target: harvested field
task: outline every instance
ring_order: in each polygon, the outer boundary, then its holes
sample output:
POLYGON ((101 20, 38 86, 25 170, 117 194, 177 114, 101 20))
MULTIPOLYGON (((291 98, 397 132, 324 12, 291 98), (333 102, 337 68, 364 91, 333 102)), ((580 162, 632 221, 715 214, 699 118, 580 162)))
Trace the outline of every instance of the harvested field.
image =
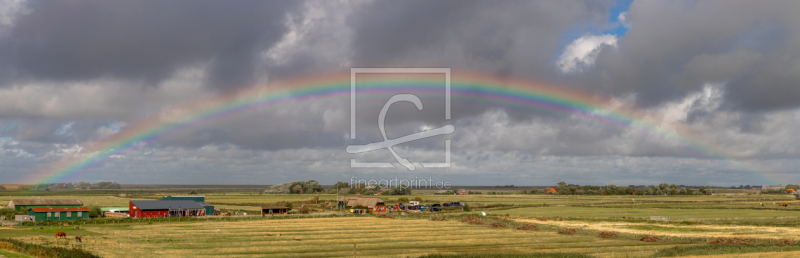
POLYGON ((560 234, 568 235, 572 235, 577 234, 577 230, 573 228, 563 228, 565 229, 561 229, 557 232, 560 234))
POLYGON ((597 237, 604 238, 617 238, 619 237, 617 233, 613 232, 603 231, 597 235, 597 237))
POLYGON ((796 243, 796 242, 791 240, 785 239, 779 239, 781 240, 776 240, 778 241, 774 243, 785 245, 791 245, 796 243))
POLYGON ((533 224, 528 223, 524 223, 523 225, 517 227, 516 229, 519 230, 530 230, 534 231, 539 230, 537 226, 533 224))
POLYGON ((653 235, 646 235, 640 239, 640 241, 647 242, 663 242, 663 239, 657 236, 653 235))
POLYGON ((430 253, 453 254, 491 254, 511 252, 515 253, 548 252, 600 253, 626 250, 652 252, 656 249, 665 249, 673 244, 642 246, 632 239, 603 239, 587 235, 564 236, 551 231, 532 233, 506 228, 477 227, 454 221, 432 221, 425 219, 380 219, 372 217, 348 217, 344 218, 276 219, 207 222, 203 221, 160 223, 149 224, 145 222, 128 225, 88 226, 67 230, 68 236, 79 235, 83 238, 82 244, 71 240, 54 240, 52 232, 60 229, 32 230, 28 228, 4 233, 15 234, 15 238, 26 242, 54 246, 73 246, 82 248, 103 257, 172 257, 195 256, 239 257, 345 257, 353 254, 353 244, 357 244, 359 257, 416 257, 430 253), (531 244, 537 246, 535 250, 530 248, 531 244))
POLYGON ((473 216, 468 216, 470 217, 466 217, 460 220, 460 222, 462 222, 466 223, 470 225, 485 225, 487 224, 478 218, 473 216))
POLYGON ((506 228, 507 226, 507 225, 501 222, 496 221, 494 222, 493 222, 488 225, 489 227, 498 228, 506 228))
POLYGON ((743 238, 732 238, 720 237, 708 243, 711 244, 719 244, 736 245, 749 244, 751 243, 749 239, 743 238))
POLYGON ((444 217, 434 216, 433 218, 432 216, 430 220, 433 221, 446 221, 448 220, 444 217))

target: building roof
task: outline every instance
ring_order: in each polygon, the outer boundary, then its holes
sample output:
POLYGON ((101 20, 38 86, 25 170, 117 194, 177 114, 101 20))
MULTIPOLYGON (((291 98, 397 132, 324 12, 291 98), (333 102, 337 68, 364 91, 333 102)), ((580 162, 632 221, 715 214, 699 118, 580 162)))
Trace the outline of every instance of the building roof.
POLYGON ((288 207, 280 206, 262 206, 261 209, 288 209, 288 207))
POLYGON ((208 206, 213 206, 212 204, 205 202, 199 202, 200 205, 205 207, 208 206))
POLYGON ((129 211, 129 207, 103 207, 102 206, 101 211, 105 212, 106 211, 114 210, 125 211, 129 211))
POLYGON ((197 202, 189 200, 162 200, 158 201, 146 200, 131 200, 130 202, 136 207, 141 210, 155 210, 178 209, 178 208, 185 209, 203 209, 203 207, 197 202))
POLYGON ((344 196, 338 201, 342 202, 346 202, 350 200, 355 199, 362 198, 362 196, 360 195, 348 195, 344 196))
POLYGON ((24 205, 22 206, 29 205, 85 205, 80 199, 15 199, 10 201, 17 205, 24 205))
POLYGON ((37 208, 30 208, 35 212, 54 212, 65 211, 69 212, 76 211, 83 211, 88 212, 91 210, 87 207, 39 207, 37 208))
POLYGON ((346 206, 354 207, 359 205, 367 207, 374 207, 379 204, 383 204, 383 202, 381 198, 373 197, 358 197, 360 198, 352 199, 348 200, 346 206))
POLYGON ((169 196, 165 196, 168 197, 206 197, 203 195, 171 195, 169 196))

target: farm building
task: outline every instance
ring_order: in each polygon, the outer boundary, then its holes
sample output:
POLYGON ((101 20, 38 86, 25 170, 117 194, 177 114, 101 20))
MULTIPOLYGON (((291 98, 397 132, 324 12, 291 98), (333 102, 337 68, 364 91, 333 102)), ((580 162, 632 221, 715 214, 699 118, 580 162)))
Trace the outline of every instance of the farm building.
POLYGON ((112 212, 127 213, 125 214, 129 213, 129 207, 103 207, 99 209, 101 209, 101 212, 112 212))
POLYGON ((34 221, 55 220, 71 220, 88 219, 90 209, 87 207, 43 207, 39 208, 30 208, 27 215, 34 217, 34 221))
POLYGON ((546 194, 553 194, 558 192, 553 188, 548 188, 543 192, 546 194))
POLYGON ((288 207, 280 206, 262 206, 261 209, 261 215, 264 216, 274 214, 287 214, 289 209, 288 207))
POLYGON ((137 218, 162 217, 202 216, 206 214, 205 208, 197 202, 188 200, 149 201, 141 200, 129 201, 129 207, 130 217, 137 218))
POLYGON ((166 196, 162 197, 162 200, 189 200, 197 202, 205 202, 205 197, 202 195, 188 195, 186 196, 166 196))
POLYGON ((8 203, 7 207, 15 210, 16 211, 25 211, 31 208, 50 207, 81 207, 84 205, 82 201, 78 199, 14 199, 8 203))
POLYGON ((101 210, 102 215, 103 213, 103 217, 116 218, 125 218, 129 216, 129 207, 102 207, 101 210))
POLYGON ((459 190, 455 193, 458 195, 467 195, 468 193, 469 192, 465 189, 457 189, 459 190))
POLYGON ((367 207, 369 211, 377 212, 378 213, 387 212, 387 208, 381 198, 375 197, 364 197, 355 195, 357 196, 346 196, 339 200, 339 207, 355 207, 360 206, 367 207))
POLYGON ((205 197, 202 195, 188 195, 186 196, 165 196, 161 199, 164 200, 188 200, 197 202, 202 206, 203 206, 205 210, 205 214, 211 215, 215 214, 214 211, 215 210, 213 205, 206 202, 205 201, 205 197))
POLYGON ((761 187, 761 191, 764 192, 783 192, 785 188, 785 186, 783 185, 764 185, 761 187))

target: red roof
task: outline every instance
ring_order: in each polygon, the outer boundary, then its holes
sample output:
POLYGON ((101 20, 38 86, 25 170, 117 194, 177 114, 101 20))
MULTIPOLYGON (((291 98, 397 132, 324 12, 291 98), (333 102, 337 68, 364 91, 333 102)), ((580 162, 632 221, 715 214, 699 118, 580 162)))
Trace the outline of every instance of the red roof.
POLYGON ((30 208, 35 212, 47 212, 62 211, 66 211, 70 212, 75 211, 83 211, 88 212, 91 210, 87 207, 42 207, 38 208, 30 208))

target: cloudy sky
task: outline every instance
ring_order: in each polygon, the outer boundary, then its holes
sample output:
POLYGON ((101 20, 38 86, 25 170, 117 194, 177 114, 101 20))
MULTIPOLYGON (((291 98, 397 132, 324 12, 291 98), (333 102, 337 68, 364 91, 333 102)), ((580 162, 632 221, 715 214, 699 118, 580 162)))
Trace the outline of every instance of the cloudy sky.
MULTIPOLYGON (((537 82, 584 92, 642 112, 665 128, 681 127, 732 155, 721 159, 687 154, 678 146, 665 144, 633 131, 591 122, 462 101, 453 101, 451 168, 422 168, 412 171, 400 166, 386 149, 362 155, 347 154, 345 146, 380 140, 376 130, 350 141, 349 98, 325 99, 312 103, 266 109, 245 117, 212 124, 117 155, 71 177, 67 181, 117 181, 126 184, 274 184, 292 180, 317 180, 325 184, 357 178, 431 178, 459 185, 550 185, 560 181, 581 184, 653 184, 661 182, 696 185, 800 183, 800 33, 799 1, 373 1, 46 1, 0 0, 0 183, 27 183, 53 164, 92 155, 86 147, 153 119, 164 118, 188 103, 293 78, 343 72, 353 67, 441 67, 537 82), (394 162, 397 168, 350 168, 351 157, 367 161, 394 162)), ((416 109, 409 105, 387 113, 406 122, 387 123, 389 139, 442 125, 428 117, 415 118, 416 109)), ((439 141, 398 145, 396 151, 413 162, 438 162, 444 145, 439 141)))

